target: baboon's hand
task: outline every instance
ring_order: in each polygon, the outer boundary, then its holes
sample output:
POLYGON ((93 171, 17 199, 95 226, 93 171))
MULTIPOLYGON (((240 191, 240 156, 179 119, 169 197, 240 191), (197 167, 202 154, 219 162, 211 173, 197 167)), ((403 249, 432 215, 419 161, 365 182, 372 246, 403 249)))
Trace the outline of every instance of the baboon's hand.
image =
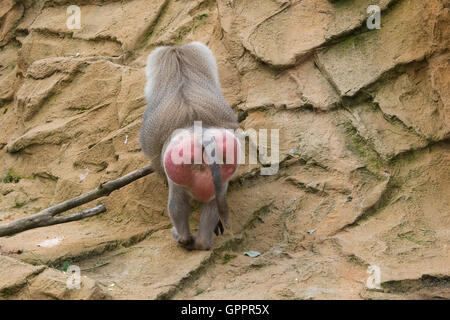
POLYGON ((224 232, 224 228, 221 221, 219 219, 219 221, 216 227, 215 228, 214 233, 217 235, 215 236, 219 236, 219 234, 223 234, 224 232))

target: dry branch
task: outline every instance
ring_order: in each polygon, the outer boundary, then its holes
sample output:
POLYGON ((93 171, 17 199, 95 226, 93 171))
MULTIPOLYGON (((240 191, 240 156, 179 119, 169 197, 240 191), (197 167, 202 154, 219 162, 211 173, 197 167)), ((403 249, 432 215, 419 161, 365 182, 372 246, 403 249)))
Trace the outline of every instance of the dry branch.
POLYGON ((0 226, 0 237, 15 234, 30 229, 83 219, 100 213, 106 211, 106 207, 103 204, 77 213, 56 217, 54 216, 104 196, 108 196, 111 192, 120 188, 155 171, 150 166, 146 166, 125 175, 117 179, 100 184, 97 188, 93 190, 71 199, 65 201, 43 210, 29 217, 18 219, 0 226))

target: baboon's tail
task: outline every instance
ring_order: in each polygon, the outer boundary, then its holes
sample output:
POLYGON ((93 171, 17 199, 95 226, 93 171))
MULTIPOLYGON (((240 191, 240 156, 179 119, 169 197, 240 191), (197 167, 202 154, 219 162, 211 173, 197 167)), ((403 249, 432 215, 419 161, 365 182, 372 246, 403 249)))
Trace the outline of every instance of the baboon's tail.
POLYGON ((218 211, 220 220, 218 225, 215 230, 216 234, 221 230, 223 234, 223 225, 227 228, 229 228, 229 208, 226 197, 226 191, 223 186, 223 181, 221 173, 219 164, 217 162, 217 156, 215 139, 213 137, 211 140, 202 142, 204 148, 213 142, 214 145, 211 154, 212 158, 213 156, 212 162, 209 166, 211 171, 214 186, 215 194, 215 200, 217 204, 218 211))

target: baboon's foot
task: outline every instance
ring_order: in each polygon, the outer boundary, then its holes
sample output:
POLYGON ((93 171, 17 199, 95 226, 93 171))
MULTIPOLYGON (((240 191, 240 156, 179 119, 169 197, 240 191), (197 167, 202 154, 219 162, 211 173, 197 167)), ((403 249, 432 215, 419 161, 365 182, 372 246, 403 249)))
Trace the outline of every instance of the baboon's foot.
POLYGON ((195 240, 194 236, 190 234, 186 236, 183 237, 179 235, 175 227, 173 227, 172 230, 172 235, 173 237, 181 246, 186 247, 192 245, 195 241, 195 240))

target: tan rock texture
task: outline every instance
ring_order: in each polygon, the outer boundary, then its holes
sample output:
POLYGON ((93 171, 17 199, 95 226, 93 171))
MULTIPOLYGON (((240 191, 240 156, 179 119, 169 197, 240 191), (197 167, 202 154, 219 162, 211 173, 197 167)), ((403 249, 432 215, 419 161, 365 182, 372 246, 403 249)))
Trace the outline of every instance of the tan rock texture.
MULTIPOLYGON (((108 212, 85 220, 31 230, 0 239, 0 299, 434 299, 450 299, 450 6, 447 0, 378 0, 364 1, 292 0, 125 0, 79 0, 81 29, 67 28, 69 0, 5 0, 0 2, 0 224, 31 215, 49 206, 95 188, 101 181, 112 180, 147 164, 137 141, 144 109, 145 62, 148 55, 156 46, 202 41, 215 53, 224 94, 246 131, 266 129, 279 129, 279 171, 274 175, 261 175, 262 164, 243 164, 228 189, 233 232, 215 238, 212 251, 189 252, 176 245, 170 234, 171 224, 166 210, 167 190, 164 180, 152 174, 82 208, 104 202, 108 212), (69 274, 62 272, 68 264, 81 267, 82 286, 70 291, 65 284, 69 274), (369 30, 366 25, 368 5, 378 5, 381 11, 381 29, 369 30), (380 289, 367 288, 369 265, 379 270, 380 289), (250 249, 262 253, 254 259, 242 254, 250 249)), ((196 229, 200 210, 195 204, 191 223, 196 229)))

